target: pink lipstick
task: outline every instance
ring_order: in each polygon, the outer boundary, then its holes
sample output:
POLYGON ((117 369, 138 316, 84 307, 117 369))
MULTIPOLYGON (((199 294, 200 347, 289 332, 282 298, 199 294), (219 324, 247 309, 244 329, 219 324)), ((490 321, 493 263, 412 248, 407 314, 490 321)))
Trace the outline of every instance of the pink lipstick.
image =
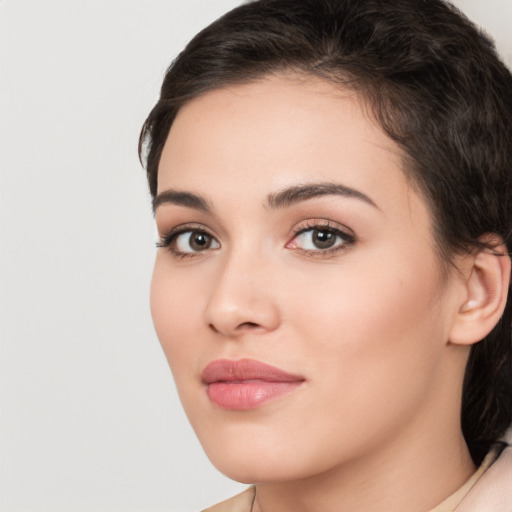
POLYGON ((201 375, 203 381, 207 386, 207 395, 213 403, 222 408, 232 410, 247 410, 255 408, 268 401, 293 391, 305 381, 304 377, 288 373, 278 368, 256 360, 249 359, 233 360, 221 359, 212 362, 205 367, 201 375))

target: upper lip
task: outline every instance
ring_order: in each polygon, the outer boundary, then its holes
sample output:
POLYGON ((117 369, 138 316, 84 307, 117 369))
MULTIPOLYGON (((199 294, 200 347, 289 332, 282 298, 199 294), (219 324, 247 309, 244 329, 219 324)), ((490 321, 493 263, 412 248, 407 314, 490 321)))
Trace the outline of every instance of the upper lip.
POLYGON ((207 384, 218 382, 231 382, 238 381, 259 380, 269 382, 300 382, 306 380, 302 376, 289 373, 281 369, 263 362, 251 359, 240 359, 236 360, 220 359, 208 364, 203 370, 201 374, 202 381, 207 384))

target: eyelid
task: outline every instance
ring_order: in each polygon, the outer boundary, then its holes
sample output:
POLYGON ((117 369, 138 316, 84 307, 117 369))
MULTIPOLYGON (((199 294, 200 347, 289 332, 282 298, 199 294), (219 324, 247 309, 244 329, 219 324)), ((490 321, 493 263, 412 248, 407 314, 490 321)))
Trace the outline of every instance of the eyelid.
POLYGON ((304 232, 316 228, 329 228, 336 231, 339 231, 347 237, 356 238, 354 231, 349 227, 345 225, 338 222, 333 221, 329 219, 321 218, 314 218, 302 221, 293 226, 288 235, 295 237, 302 232, 304 232))

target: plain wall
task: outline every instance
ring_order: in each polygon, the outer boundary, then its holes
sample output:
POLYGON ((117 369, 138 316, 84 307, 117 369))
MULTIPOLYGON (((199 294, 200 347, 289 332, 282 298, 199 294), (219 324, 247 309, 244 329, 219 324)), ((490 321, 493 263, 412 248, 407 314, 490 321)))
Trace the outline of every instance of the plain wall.
MULTIPOLYGON (((137 159, 136 148, 140 127, 156 98, 165 68, 190 38, 205 25, 240 2, 236 0, 44 0, 4 0, 0 2, 1 114, 1 308, 1 512, 109 512, 196 511, 246 487, 221 476, 208 462, 182 412, 166 362, 151 325, 148 292, 156 239, 144 173, 137 159)), ((460 0, 455 2, 496 37, 499 49, 512 68, 512 0, 460 0)))

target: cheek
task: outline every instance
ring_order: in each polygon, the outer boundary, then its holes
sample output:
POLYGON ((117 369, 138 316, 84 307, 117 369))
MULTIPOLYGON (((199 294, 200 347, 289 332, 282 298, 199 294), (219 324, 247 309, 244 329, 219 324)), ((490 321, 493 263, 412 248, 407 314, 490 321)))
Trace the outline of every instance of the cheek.
POLYGON ((176 378, 182 372, 189 371, 195 368, 194 360, 197 355, 197 348, 190 341, 197 338, 194 333, 199 328, 201 313, 201 304, 198 298, 197 287, 201 283, 196 283, 194 279, 186 278, 183 273, 173 272, 171 266, 167 263, 165 253, 159 253, 156 258, 151 285, 150 298, 152 316, 156 332, 172 371, 176 378))
POLYGON ((296 310, 291 316, 301 320, 296 326, 297 337, 302 340, 302 353, 308 353, 312 374, 320 378, 318 384, 326 396, 332 393, 334 402, 342 409, 354 411, 354 407, 366 417, 379 417, 378 409, 384 404, 383 408, 391 413, 413 405, 422 393, 426 393, 437 366, 445 340, 448 323, 444 321, 440 281, 434 268, 425 276, 425 268, 432 268, 429 262, 397 262, 393 265, 370 269, 363 264, 351 266, 350 272, 332 268, 330 279, 310 275, 301 290, 308 290, 307 294, 299 290, 295 293, 292 307, 296 310), (330 283, 328 288, 317 283, 330 283), (418 278, 420 267, 424 273, 418 278))
POLYGON ((359 254, 350 254, 339 266, 302 273, 301 285, 290 295, 295 297, 295 307, 303 310, 295 318, 305 318, 303 324, 318 329, 319 334, 327 339, 334 331, 339 333, 338 340, 345 346, 351 346, 355 351, 366 346, 390 348, 396 345, 411 345, 423 338, 422 334, 442 325, 443 284, 430 249, 422 254, 421 251, 404 248, 401 255, 387 248, 359 254))

